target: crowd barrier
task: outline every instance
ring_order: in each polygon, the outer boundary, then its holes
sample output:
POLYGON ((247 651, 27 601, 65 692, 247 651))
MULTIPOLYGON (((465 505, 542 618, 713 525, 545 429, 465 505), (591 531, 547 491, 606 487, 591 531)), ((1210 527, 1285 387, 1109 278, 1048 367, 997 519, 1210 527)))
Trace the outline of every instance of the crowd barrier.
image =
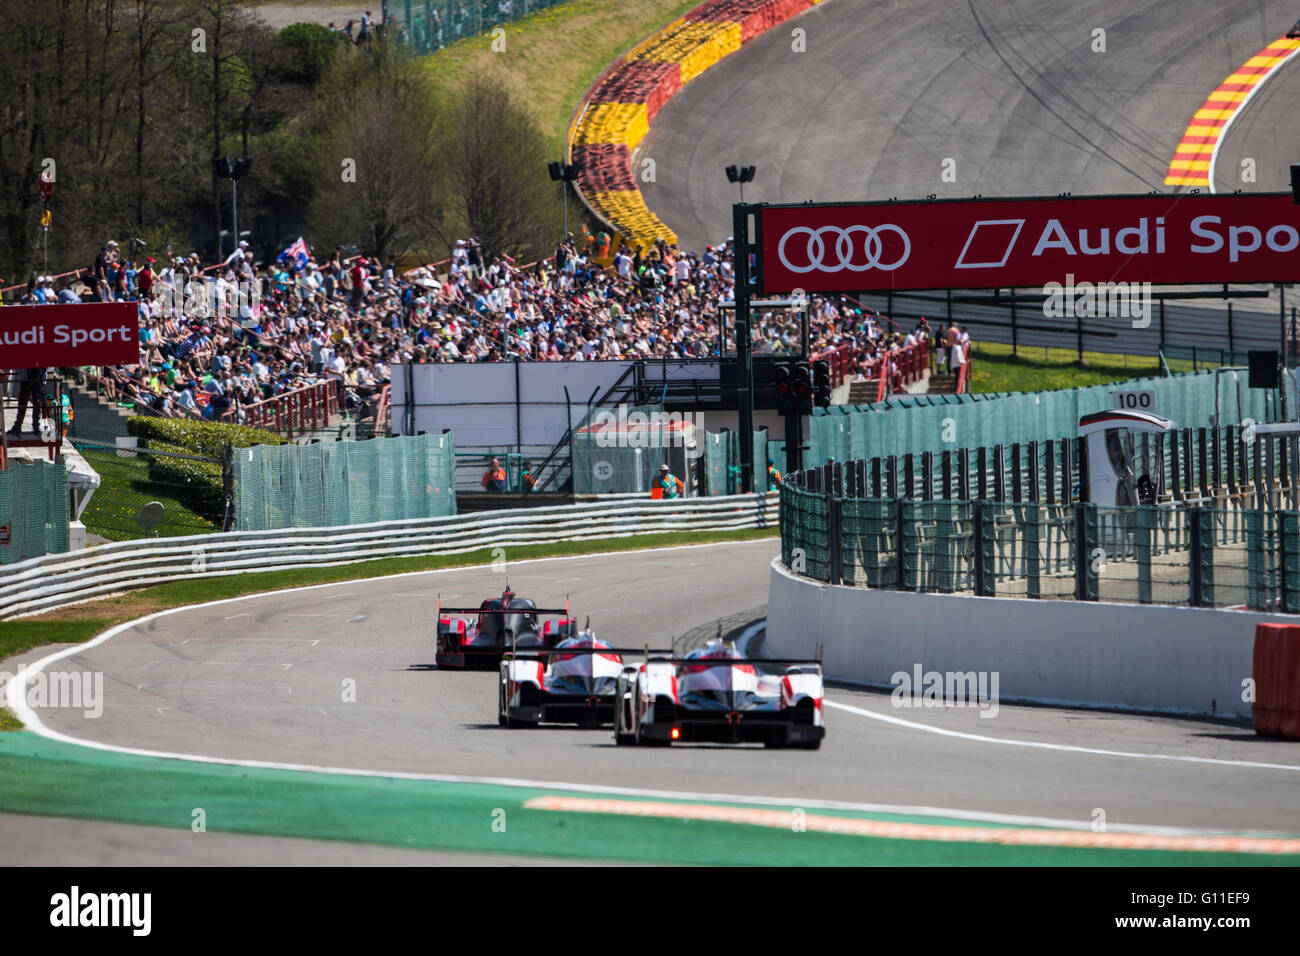
POLYGON ((722 531, 775 526, 777 518, 777 495, 651 501, 645 497, 560 506, 338 527, 226 533, 112 543, 69 554, 45 556, 7 566, 0 582, 0 620, 51 609, 135 588, 173 581, 310 567, 325 567, 380 558, 466 553, 481 549, 678 532, 722 531))
MULTIPOLYGON (((813 412, 809 452, 803 457, 807 467, 820 466, 831 460, 840 461, 950 451, 954 448, 1005 445, 1078 434, 1081 415, 1115 408, 1115 392, 1149 393, 1150 404, 1141 406, 1186 428, 1280 420, 1281 407, 1272 389, 1249 388, 1246 372, 1223 370, 1141 379, 1083 388, 1036 392, 907 395, 869 406, 843 405, 813 412)), ((1287 372, 1287 408, 1294 408, 1294 376, 1287 372)))
MULTIPOLYGON (((1256 698, 1251 689, 1255 626, 1278 619, 1247 611, 911 593, 826 585, 792 573, 778 558, 772 562, 765 651, 774 656, 801 658, 821 652, 826 677, 885 689, 900 686, 898 675, 938 674, 943 687, 984 676, 997 701, 1251 719, 1256 698)), ((997 720, 974 720, 967 730, 994 734, 997 720)), ((928 719, 901 708, 894 713, 902 719, 928 719)), ((953 705, 943 695, 933 706, 953 705)))

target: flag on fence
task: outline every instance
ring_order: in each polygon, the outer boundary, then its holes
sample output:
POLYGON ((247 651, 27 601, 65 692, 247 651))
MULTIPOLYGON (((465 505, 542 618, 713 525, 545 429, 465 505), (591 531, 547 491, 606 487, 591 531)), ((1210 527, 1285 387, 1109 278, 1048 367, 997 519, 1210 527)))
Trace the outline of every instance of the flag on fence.
POLYGON ((301 268, 305 266, 310 256, 310 252, 308 246, 300 235, 297 240, 287 248, 277 257, 279 261, 284 261, 292 257, 297 267, 301 268))

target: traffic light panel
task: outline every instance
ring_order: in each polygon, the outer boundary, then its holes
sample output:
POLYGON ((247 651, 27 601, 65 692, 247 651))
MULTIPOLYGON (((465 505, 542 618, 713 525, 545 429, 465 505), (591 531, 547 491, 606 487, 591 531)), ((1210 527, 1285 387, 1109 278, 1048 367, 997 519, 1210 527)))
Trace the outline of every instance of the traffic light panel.
POLYGON ((813 407, 813 386, 810 367, 806 361, 801 361, 795 365, 793 387, 795 407, 799 415, 810 415, 813 407))
POLYGON ((792 409, 793 395, 790 367, 784 363, 780 363, 775 366, 774 373, 774 379, 776 390, 778 413, 783 416, 790 414, 792 409))
POLYGON ((828 409, 831 405, 831 379, 829 362, 823 359, 816 361, 813 365, 813 398, 815 407, 828 409))

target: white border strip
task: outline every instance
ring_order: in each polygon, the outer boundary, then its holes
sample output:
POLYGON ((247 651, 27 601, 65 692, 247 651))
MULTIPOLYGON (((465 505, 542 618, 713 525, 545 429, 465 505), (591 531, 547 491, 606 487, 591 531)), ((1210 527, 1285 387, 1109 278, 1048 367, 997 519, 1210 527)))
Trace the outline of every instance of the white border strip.
POLYGON ((825 706, 914 730, 976 742, 1110 757, 1151 760, 1161 760, 1257 769, 1280 770, 1300 774, 1300 765, 1278 764, 1254 761, 1243 761, 1185 755, 1117 751, 1071 745, 993 737, 937 727, 825 699, 825 706))
MULTIPOLYGON (((1245 110, 1247 105, 1257 92, 1288 62, 1300 55, 1300 48, 1291 51, 1266 71, 1241 100, 1220 129, 1212 150, 1208 172, 1208 187, 1211 194, 1216 193, 1215 178, 1218 154, 1234 122, 1245 110)), ((1236 74, 1240 67, 1233 70, 1236 74)), ((1285 35, 1278 39, 1286 39, 1285 35)))

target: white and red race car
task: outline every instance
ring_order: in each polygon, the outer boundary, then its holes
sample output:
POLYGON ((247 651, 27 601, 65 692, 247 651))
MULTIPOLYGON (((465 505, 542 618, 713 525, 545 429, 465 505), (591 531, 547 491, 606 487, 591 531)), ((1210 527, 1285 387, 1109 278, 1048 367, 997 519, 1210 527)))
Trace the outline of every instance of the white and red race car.
POLYGON ((760 743, 775 748, 819 749, 825 731, 823 715, 823 674, 819 662, 738 658, 732 649, 717 641, 690 652, 684 658, 648 658, 644 664, 624 666, 617 680, 614 736, 617 744, 668 745, 674 742, 760 743))
POLYGON ((499 723, 506 727, 534 727, 541 723, 571 723, 586 727, 611 724, 614 719, 615 691, 619 675, 625 667, 621 651, 599 638, 588 627, 575 636, 563 639, 550 648, 517 646, 499 665, 499 723))
POLYGON ((518 597, 507 587, 501 597, 484 600, 478 608, 461 608, 443 607, 439 598, 436 615, 436 664, 439 669, 495 668, 512 645, 549 647, 576 633, 576 620, 570 617, 567 605, 562 609, 539 609, 532 600, 518 597))

